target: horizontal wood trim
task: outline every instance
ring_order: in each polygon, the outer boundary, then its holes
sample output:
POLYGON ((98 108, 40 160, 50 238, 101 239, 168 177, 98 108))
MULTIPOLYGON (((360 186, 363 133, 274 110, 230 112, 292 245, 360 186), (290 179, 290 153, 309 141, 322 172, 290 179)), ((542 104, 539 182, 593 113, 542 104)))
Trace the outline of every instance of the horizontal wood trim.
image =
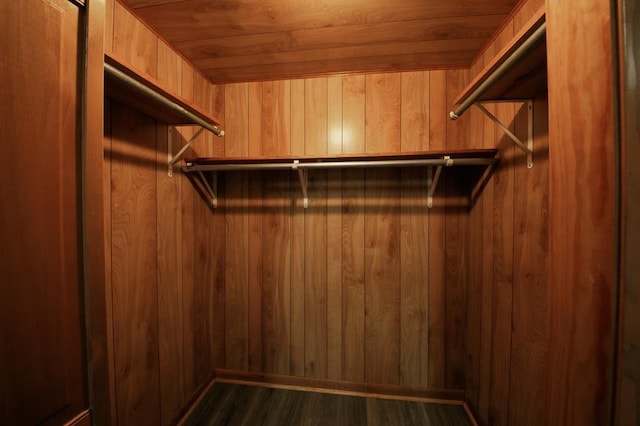
POLYGON ((89 410, 84 410, 68 422, 65 424, 68 426, 89 426, 92 424, 91 419, 91 414, 89 410))
POLYGON ((388 385, 346 381, 282 375, 220 369, 215 369, 215 381, 223 383, 251 384, 260 386, 309 391, 325 392, 339 394, 392 399, 397 399, 460 405, 464 404, 465 393, 461 390, 443 389, 435 389, 394 385, 388 385))
POLYGON ((211 377, 211 379, 202 386, 194 393, 194 397, 190 400, 184 411, 177 421, 172 423, 180 426, 184 425, 194 411, 203 400, 216 382, 215 377, 211 377))

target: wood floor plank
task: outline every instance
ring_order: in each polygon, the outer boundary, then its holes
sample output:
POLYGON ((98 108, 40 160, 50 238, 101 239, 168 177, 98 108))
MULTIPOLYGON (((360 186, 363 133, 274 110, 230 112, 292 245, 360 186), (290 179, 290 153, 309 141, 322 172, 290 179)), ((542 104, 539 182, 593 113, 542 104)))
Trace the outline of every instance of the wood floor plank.
POLYGON ((199 425, 280 425, 284 424, 299 425, 343 425, 356 426, 379 425, 400 425, 463 426, 472 424, 462 405, 388 399, 350 395, 281 389, 226 383, 216 383, 205 398, 188 419, 184 422, 184 426, 199 425))

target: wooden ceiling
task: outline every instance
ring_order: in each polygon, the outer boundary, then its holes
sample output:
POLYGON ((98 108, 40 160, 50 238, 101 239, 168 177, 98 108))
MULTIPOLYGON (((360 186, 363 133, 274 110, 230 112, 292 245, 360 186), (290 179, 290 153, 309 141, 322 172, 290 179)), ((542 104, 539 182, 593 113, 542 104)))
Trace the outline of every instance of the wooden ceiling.
POLYGON ((206 75, 213 83, 225 83, 303 77, 338 73, 447 68, 467 66, 515 6, 518 0, 120 0, 206 75))

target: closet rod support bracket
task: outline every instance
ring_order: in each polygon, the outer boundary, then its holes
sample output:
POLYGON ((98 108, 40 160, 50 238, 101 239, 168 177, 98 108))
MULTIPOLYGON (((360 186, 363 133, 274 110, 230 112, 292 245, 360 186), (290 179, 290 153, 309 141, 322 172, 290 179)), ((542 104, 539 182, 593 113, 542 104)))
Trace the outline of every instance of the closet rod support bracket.
POLYGON ((173 176, 173 166, 181 159, 184 154, 190 147, 205 129, 204 127, 200 127, 200 128, 189 140, 179 151, 174 157, 173 152, 173 137, 175 126, 169 126, 168 131, 168 144, 167 142, 168 150, 168 176, 171 177, 173 176))
MULTIPOLYGON (((436 188, 442 171, 443 166, 439 164, 436 168, 435 174, 434 176, 433 170, 433 166, 428 166, 428 179, 427 184, 428 188, 427 207, 432 209, 433 205, 433 199, 436 188)), ((451 159, 450 156, 444 156, 443 158, 446 162, 445 167, 451 166, 454 164, 454 160, 451 159)))
POLYGON ((308 194, 307 190, 308 182, 308 177, 307 170, 305 169, 298 168, 299 160, 294 160, 292 165, 292 169, 297 171, 301 187, 303 194, 303 205, 304 209, 308 209, 308 194))
POLYGON ((527 141, 526 145, 512 132, 494 115, 489 111, 480 103, 474 104, 489 118, 526 154, 527 160, 527 169, 533 169, 533 103, 531 99, 523 101, 527 108, 527 123, 528 128, 527 141))
POLYGON ((203 172, 199 171, 198 170, 198 174, 201 180, 206 191, 210 197, 211 201, 211 206, 216 209, 218 205, 217 192, 217 174, 215 171, 211 173, 211 182, 209 182, 203 172))

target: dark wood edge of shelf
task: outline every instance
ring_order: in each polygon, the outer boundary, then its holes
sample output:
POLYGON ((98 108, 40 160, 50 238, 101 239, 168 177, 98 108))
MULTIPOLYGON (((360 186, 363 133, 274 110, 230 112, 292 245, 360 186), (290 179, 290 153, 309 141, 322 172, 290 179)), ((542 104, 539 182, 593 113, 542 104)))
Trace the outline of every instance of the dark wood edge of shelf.
POLYGON ((479 72, 476 76, 463 90, 454 100, 454 105, 458 105, 462 103, 503 63, 508 59, 515 50, 520 46, 544 23, 546 18, 545 11, 545 6, 541 6, 523 27, 511 40, 507 45, 500 50, 483 70, 479 72))
MULTIPOLYGON (((137 81, 165 97, 188 111, 199 117, 206 122, 215 125, 221 125, 220 120, 205 111, 197 105, 182 97, 164 86, 153 77, 138 69, 132 66, 113 52, 104 51, 104 62, 110 65, 131 77, 137 81)), ((105 83, 107 90, 109 82, 105 78, 105 83)))
POLYGON ((209 157, 187 158, 183 161, 188 164, 206 165, 225 164, 262 164, 278 162, 292 162, 296 160, 302 163, 317 162, 363 161, 407 160, 426 159, 438 159, 448 155, 454 158, 491 158, 495 157, 497 153, 497 149, 471 149, 469 150, 427 151, 422 152, 363 154, 348 154, 329 156, 287 156, 250 158, 248 157, 209 157))

